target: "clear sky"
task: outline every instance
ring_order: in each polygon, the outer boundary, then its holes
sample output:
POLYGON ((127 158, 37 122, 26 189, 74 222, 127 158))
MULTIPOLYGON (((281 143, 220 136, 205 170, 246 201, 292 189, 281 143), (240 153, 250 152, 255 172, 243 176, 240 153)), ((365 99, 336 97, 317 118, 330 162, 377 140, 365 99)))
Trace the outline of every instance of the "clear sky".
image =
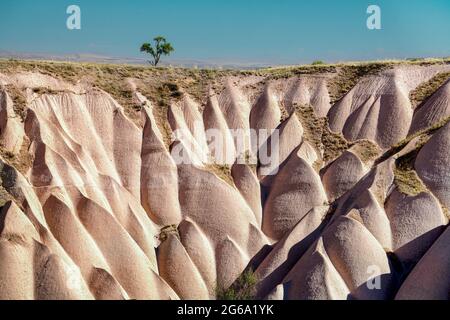
POLYGON ((450 56, 450 0, 309 0, 109 0, 0 0, 0 51, 59 54, 87 53, 119 57, 143 57, 138 50, 141 44, 157 35, 164 35, 177 49, 173 57, 177 59, 216 60, 259 62, 267 62, 275 64, 306 63, 318 59, 328 61, 359 60, 432 56, 450 56), (72 3, 81 7, 82 30, 67 30, 66 25, 66 7, 72 3), (367 15, 366 10, 371 3, 380 6, 382 15, 382 30, 369 30, 366 26, 367 15))

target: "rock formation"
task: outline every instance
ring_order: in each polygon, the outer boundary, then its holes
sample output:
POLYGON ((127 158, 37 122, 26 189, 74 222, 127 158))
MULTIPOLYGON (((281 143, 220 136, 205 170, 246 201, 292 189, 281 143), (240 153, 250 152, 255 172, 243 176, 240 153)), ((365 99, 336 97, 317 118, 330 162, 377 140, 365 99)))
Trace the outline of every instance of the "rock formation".
POLYGON ((76 84, 60 75, 33 70, 9 70, 0 73, 0 299, 220 299, 237 284, 252 278, 251 298, 259 299, 448 299, 450 280, 450 233, 448 229, 450 202, 450 85, 448 80, 414 110, 410 98, 411 92, 437 74, 450 71, 449 64, 414 65, 405 63, 386 67, 356 79, 355 85, 336 99, 336 87, 343 76, 339 70, 313 73, 290 73, 285 77, 274 76, 268 71, 259 75, 225 72, 201 90, 185 78, 178 78, 176 86, 159 83, 155 88, 142 86, 143 76, 117 78, 110 91, 80 74, 76 84), (299 113, 299 106, 311 107, 311 118, 299 113), (263 137, 260 130, 267 130, 271 133, 263 137))

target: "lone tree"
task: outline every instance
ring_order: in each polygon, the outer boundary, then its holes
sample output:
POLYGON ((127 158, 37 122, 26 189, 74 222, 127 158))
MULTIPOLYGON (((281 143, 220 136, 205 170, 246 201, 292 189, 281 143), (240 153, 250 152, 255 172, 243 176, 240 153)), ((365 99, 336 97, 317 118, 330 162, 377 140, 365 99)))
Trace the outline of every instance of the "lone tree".
POLYGON ((155 44, 153 47, 151 43, 144 43, 141 47, 140 51, 145 52, 149 54, 153 57, 153 61, 149 61, 150 65, 157 66, 160 60, 162 54, 163 55, 170 55, 170 53, 174 51, 174 49, 171 44, 167 42, 165 38, 161 36, 158 36, 153 39, 155 44))

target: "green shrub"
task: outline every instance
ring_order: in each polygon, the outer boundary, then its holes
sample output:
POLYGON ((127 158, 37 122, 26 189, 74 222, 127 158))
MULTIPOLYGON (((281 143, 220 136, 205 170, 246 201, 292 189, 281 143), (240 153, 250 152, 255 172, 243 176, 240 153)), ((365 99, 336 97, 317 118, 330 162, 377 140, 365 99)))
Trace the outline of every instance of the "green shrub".
POLYGON ((217 300, 255 300, 255 287, 258 281, 257 277, 253 270, 248 270, 241 274, 241 276, 227 289, 223 289, 219 288, 216 293, 217 295, 217 300))

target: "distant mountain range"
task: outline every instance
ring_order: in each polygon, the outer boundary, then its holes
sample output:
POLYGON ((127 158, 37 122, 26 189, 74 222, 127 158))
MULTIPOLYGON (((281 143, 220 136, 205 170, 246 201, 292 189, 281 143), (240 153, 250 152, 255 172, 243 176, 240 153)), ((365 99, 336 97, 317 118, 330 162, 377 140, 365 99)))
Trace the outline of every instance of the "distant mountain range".
MULTIPOLYGON (((83 62, 107 63, 116 64, 146 64, 147 62, 146 58, 126 57, 117 57, 86 53, 80 54, 62 54, 40 53, 29 53, 0 50, 0 58, 8 59, 43 60, 53 60, 60 61, 83 62)), ((194 68, 233 69, 253 69, 271 66, 269 63, 259 62, 244 62, 220 60, 207 60, 179 59, 167 57, 162 63, 162 65, 194 68)))

